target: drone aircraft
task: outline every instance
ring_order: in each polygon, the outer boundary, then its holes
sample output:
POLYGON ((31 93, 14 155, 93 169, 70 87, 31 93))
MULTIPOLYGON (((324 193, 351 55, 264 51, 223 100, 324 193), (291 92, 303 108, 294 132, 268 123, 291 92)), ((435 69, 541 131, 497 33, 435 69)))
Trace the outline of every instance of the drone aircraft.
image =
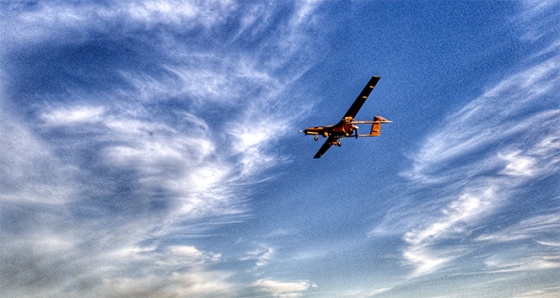
POLYGON ((327 139, 320 149, 315 155, 314 158, 319 158, 333 145, 341 146, 340 138, 349 137, 375 137, 380 135, 381 124, 392 123, 392 122, 380 116, 376 116, 370 121, 358 121, 353 119, 358 112, 379 80, 380 76, 373 76, 343 117, 337 124, 332 125, 311 127, 303 130, 302 132, 306 135, 315 135, 315 141, 319 140, 319 135, 321 135, 327 139), (358 128, 357 124, 372 124, 372 126, 369 134, 358 134, 358 128))

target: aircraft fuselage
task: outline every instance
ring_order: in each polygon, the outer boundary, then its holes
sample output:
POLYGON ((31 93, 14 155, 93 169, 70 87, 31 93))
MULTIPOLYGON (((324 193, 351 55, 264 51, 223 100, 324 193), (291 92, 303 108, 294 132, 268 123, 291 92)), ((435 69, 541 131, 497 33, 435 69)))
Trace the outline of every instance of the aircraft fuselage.
POLYGON ((304 134, 309 135, 321 135, 324 137, 333 136, 346 137, 352 135, 355 131, 356 127, 353 123, 353 118, 349 117, 346 117, 338 123, 334 125, 321 126, 311 127, 303 130, 304 134))

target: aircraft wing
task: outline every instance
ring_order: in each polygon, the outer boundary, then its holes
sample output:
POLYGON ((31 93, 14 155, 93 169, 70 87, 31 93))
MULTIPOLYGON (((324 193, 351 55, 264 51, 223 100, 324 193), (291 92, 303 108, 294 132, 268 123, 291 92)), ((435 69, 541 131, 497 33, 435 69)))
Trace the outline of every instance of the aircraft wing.
POLYGON ((331 136, 329 136, 322 146, 315 155, 314 158, 317 159, 321 157, 332 145, 333 141, 337 140, 336 139, 335 137, 331 136))
POLYGON ((364 88, 352 105, 349 109, 344 116, 345 117, 350 117, 354 118, 364 103, 379 80, 381 78, 378 76, 372 76, 372 77, 368 83, 364 88))

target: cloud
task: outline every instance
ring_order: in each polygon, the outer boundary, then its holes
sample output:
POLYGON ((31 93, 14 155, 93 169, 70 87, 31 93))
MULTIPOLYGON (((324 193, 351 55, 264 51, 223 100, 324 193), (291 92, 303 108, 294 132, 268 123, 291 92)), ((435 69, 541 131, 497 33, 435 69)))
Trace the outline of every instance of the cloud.
POLYGON ((274 297, 282 297, 286 298, 295 297, 299 297, 301 296, 310 289, 317 286, 305 280, 299 281, 282 281, 267 279, 262 279, 255 282, 254 286, 261 288, 268 293, 274 297))
POLYGON ((500 172, 505 175, 516 176, 533 176, 535 168, 536 160, 529 156, 521 156, 519 150, 514 152, 510 152, 498 156, 501 158, 507 163, 506 167, 500 172))
POLYGON ((558 40, 558 32, 553 29, 553 25, 556 21, 557 14, 560 10, 560 6, 557 1, 552 1, 541 0, 537 1, 521 1, 523 8, 523 12, 517 17, 522 24, 525 31, 522 37, 532 42, 538 42, 542 40, 550 41, 552 39, 558 40))
MULTIPOLYGON (((67 295, 83 295, 87 297, 102 296, 108 297, 127 296, 185 296, 210 297, 231 295, 236 290, 229 280, 232 273, 210 268, 223 260, 220 254, 200 250, 193 246, 183 245, 161 246, 157 245, 145 246, 130 243, 124 238, 135 237, 110 235, 104 238, 95 229, 87 231, 94 235, 95 241, 88 243, 74 237, 81 235, 78 231, 71 231, 70 235, 63 235, 44 228, 41 233, 26 235, 19 234, 19 239, 3 245, 0 251, 5 261, 0 271, 3 278, 0 283, 6 296, 35 296, 38 292, 42 295, 57 296, 63 293, 67 295)), ((139 233, 135 227, 128 232, 139 233)))
POLYGON ((103 295, 114 296, 144 296, 148 295, 163 296, 183 296, 214 297, 218 295, 230 295, 234 290, 233 285, 227 280, 231 277, 231 273, 209 269, 209 267, 221 261, 221 255, 202 251, 193 246, 173 245, 162 250, 142 249, 135 248, 126 263, 116 259, 111 260, 116 265, 106 268, 103 281, 96 292, 101 293, 107 290, 103 295), (128 272, 122 270, 133 271, 128 272))
POLYGON ((514 260, 505 260, 494 257, 492 258, 488 258, 485 262, 487 268, 492 270, 495 272, 506 272, 519 271, 536 270, 540 270, 555 269, 560 268, 560 258, 556 255, 551 255, 549 256, 543 256, 524 258, 517 258, 514 260))
MULTIPOLYGON (((449 162, 470 155, 479 154, 484 149, 489 148, 515 136, 525 137, 528 132, 541 135, 537 127, 542 127, 539 122, 548 122, 553 125, 543 129, 553 131, 546 137, 555 138, 557 123, 553 118, 558 116, 559 110, 550 107, 540 113, 532 115, 527 113, 529 105, 537 106, 542 98, 543 94, 553 94, 558 88, 556 76, 560 57, 555 56, 524 71, 517 73, 505 78, 495 86, 468 104, 459 111, 447 117, 447 122, 445 127, 434 132, 426 138, 425 142, 413 158, 414 162, 412 170, 402 173, 405 177, 426 182, 442 182, 442 175, 434 176, 432 172, 437 173, 447 167, 449 162), (469 122, 468 130, 463 126, 469 122)), ((487 164, 478 163, 482 168, 487 164)))
POLYGON ((557 210, 552 210, 551 213, 536 215, 523 219, 517 223, 490 234, 484 234, 474 239, 490 247, 500 245, 511 243, 510 249, 503 251, 497 251, 485 260, 486 270, 494 272, 505 272, 526 271, 556 269, 560 267, 560 257, 558 257, 558 248, 560 245, 557 241, 559 235, 560 225, 560 217, 557 210))
POLYGON ((560 287, 550 287, 552 288, 547 288, 530 291, 523 293, 519 295, 515 296, 517 298, 532 297, 547 298, 551 297, 549 298, 557 297, 560 292, 560 287))
POLYGON ((441 209, 439 217, 434 217, 431 223, 419 229, 414 229, 404 234, 403 239, 409 246, 403 250, 403 257, 416 267, 411 276, 418 276, 432 272, 440 268, 460 255, 462 249, 458 248, 445 248, 441 249, 433 248, 438 242, 461 237, 468 229, 468 225, 479 220, 483 213, 488 211, 489 206, 496 195, 491 187, 476 191, 468 191, 457 199, 448 204, 445 209, 441 209))
POLYGON ((184 258, 195 260, 206 263, 210 262, 214 263, 220 261, 221 256, 220 254, 208 253, 203 252, 197 249, 193 246, 177 245, 167 247, 167 249, 172 255, 184 258))
MULTIPOLYGON (((0 33, 3 88, 0 103, 0 134, 5 142, 0 147, 0 202, 1 236, 17 239, 0 248, 3 264, 0 285, 8 296, 32 296, 40 293, 50 296, 233 296, 240 287, 232 282, 233 271, 214 269, 226 267, 229 251, 205 251, 191 243, 192 237, 206 237, 217 224, 242 221, 250 211, 248 206, 253 186, 270 178, 259 174, 289 159, 272 148, 302 111, 294 109, 293 99, 282 96, 315 62, 309 55, 321 37, 309 35, 314 26, 316 3, 303 2, 275 4, 264 10, 259 4, 229 1, 200 2, 184 1, 106 1, 102 3, 71 3, 56 1, 47 3, 10 3, 0 18, 0 33)), ((283 284, 264 279, 260 285, 288 295, 304 291, 298 282, 283 284)), ((271 261, 273 248, 264 254, 248 256, 261 265, 271 261)))
MULTIPOLYGON (((441 126, 426 136, 417 151, 410 156, 412 167, 400 174, 408 180, 412 195, 406 198, 405 203, 390 210, 382 223, 367 235, 372 236, 389 233, 401 233, 405 246, 402 250, 403 263, 412 267, 411 277, 416 277, 437 271, 472 252, 484 240, 489 248, 497 242, 532 238, 546 235, 556 229, 557 216, 547 215, 529 216, 515 224, 501 228, 497 231, 479 234, 481 230, 492 230, 491 215, 501 212, 510 204, 515 204, 516 194, 529 183, 557 175, 560 168, 560 111, 556 103, 560 92, 560 55, 551 52, 540 56, 528 58, 520 71, 513 71, 456 112, 450 114, 441 126)), ((520 263, 505 261, 488 262, 485 266, 509 270, 532 270, 557 268, 557 260, 551 257, 550 246, 533 243, 522 248, 531 255, 522 258, 520 263)), ((545 243, 555 243, 549 238, 545 238, 545 243)))
MULTIPOLYGON (((538 239, 541 237, 546 237, 551 234, 557 234, 560 229, 560 217, 558 214, 558 209, 551 213, 538 215, 526 218, 515 224, 509 226, 496 232, 489 234, 484 234, 477 237, 476 240, 481 241, 506 242, 527 239, 538 239)), ((541 244, 554 246, 554 242, 542 241, 536 241, 541 244)))
POLYGON ((77 185, 73 178, 77 174, 75 168, 61 162, 54 152, 53 148, 36 136, 26 123, 10 115, 8 107, 2 103, 4 98, 0 98, 0 138, 2 138, 2 146, 0 146, 0 174, 2 178, 0 182, 0 202, 31 202, 39 204, 61 204, 75 200, 76 190, 77 185))
MULTIPOLYGON (((515 150, 508 149, 511 145, 507 145, 503 151, 499 149, 483 158, 460 167, 462 173, 474 173, 463 177, 456 182, 442 187, 457 192, 433 200, 415 207, 416 213, 396 211, 401 220, 407 220, 403 225, 409 228, 404 234, 403 239, 409 246, 403 250, 403 257, 415 267, 412 276, 417 276, 435 271, 468 251, 458 244, 439 249, 440 243, 467 238, 478 225, 484 225, 484 220, 505 204, 506 200, 510 200, 515 189, 524 185, 529 181, 552 175, 558 171, 558 162, 556 157, 558 152, 556 141, 550 141, 557 139, 557 112, 543 112, 535 117, 541 120, 533 123, 543 123, 539 128, 551 127, 550 133, 542 135, 531 145, 520 144, 512 145, 515 150), (438 204, 446 206, 438 210, 438 204)), ((542 216, 523 221, 519 226, 513 226, 499 233, 479 237, 478 239, 515 238, 535 237, 538 228, 551 231, 549 222, 556 219, 542 216)), ((410 176, 427 181, 415 174, 410 176)), ((430 179, 428 185, 432 185, 434 180, 430 179)), ((443 170, 443 173, 456 171, 443 170)), ((390 229, 386 227, 382 230, 390 229)))
POLYGON ((374 297, 390 291, 392 290, 392 287, 389 287, 385 288, 381 288, 373 290, 370 291, 364 294, 364 297, 374 297))
POLYGON ((275 249, 273 247, 265 246, 260 246, 260 247, 254 250, 247 252, 245 256, 240 259, 240 260, 245 261, 250 260, 255 261, 255 265, 257 268, 259 267, 268 265, 270 261, 274 258, 275 253, 275 249))
MULTIPOLYGON (((441 204, 447 204, 441 211, 434 208, 438 205, 424 204, 418 208, 423 208, 428 215, 427 220, 420 221, 421 216, 426 219, 426 215, 416 215, 417 220, 412 219, 411 223, 423 222, 420 228, 413 228, 404 234, 403 240, 410 245, 402 251, 404 258, 415 265, 414 276, 432 272, 457 257, 463 249, 458 246, 454 249, 438 249, 433 247, 446 240, 468 237, 471 230, 482 223, 486 216, 502 206, 505 200, 511 199, 512 191, 531 180, 550 175, 558 171, 557 146, 548 140, 557 139, 558 111, 545 111, 534 116, 540 121, 530 121, 532 128, 525 128, 531 131, 536 128, 549 132, 537 136, 537 141, 532 144, 514 142, 503 149, 495 148, 491 151, 497 153, 486 153, 478 160, 471 161, 459 167, 459 172, 467 175, 457 177, 454 169, 450 171, 442 168, 440 172, 426 174, 425 169, 431 168, 430 163, 426 162, 426 156, 421 156, 422 166, 413 168, 412 173, 405 176, 430 184, 447 181, 450 183, 444 189, 458 188, 458 194, 434 199, 441 204), (454 178, 448 178, 446 173, 453 173, 454 178), (510 146, 517 149, 510 150, 510 146), (427 174, 430 178, 426 180, 427 174)), ((457 151, 455 158, 459 158, 473 149, 468 148, 457 151)), ((492 127, 484 130, 499 130, 507 132, 507 128, 492 127)), ((437 168, 437 163, 431 157, 429 162, 434 162, 437 168)), ((453 142, 447 142, 450 146, 454 146, 453 142)), ((457 126, 464 126, 465 124, 457 123, 457 126)), ((495 142, 489 138, 486 142, 495 142)), ((448 159, 442 162, 448 163, 448 159)))
POLYGON ((131 2, 125 2, 121 5, 129 15, 130 19, 143 23, 149 26, 160 24, 188 26, 194 23, 199 23, 203 25, 207 28, 211 28, 219 23, 224 21, 223 14, 226 14, 235 9, 235 1, 209 1, 203 5, 195 2, 177 0, 179 1, 153 1, 131 2))
POLYGON ((236 10, 237 3, 233 1, 208 1, 201 3, 180 0, 174 1, 145 0, 143 1, 111 1, 104 4, 96 3, 86 3, 78 5, 72 4, 62 1, 53 1, 46 3, 10 3, 4 16, 5 20, 15 22, 6 31, 8 39, 20 42, 40 42, 52 37, 56 30, 68 30, 69 34, 82 38, 88 38, 88 32, 83 30, 88 28, 94 24, 98 29, 106 29, 113 25, 116 18, 128 25, 122 29, 133 31, 139 29, 148 30, 158 26, 164 26, 174 29, 182 28, 188 30, 201 26, 207 30, 211 30, 221 25, 228 19, 228 15, 236 10))
POLYGON ((103 107, 87 106, 79 106, 75 107, 71 107, 58 109, 48 112, 46 112, 41 116, 47 125, 54 125, 54 126, 98 122, 105 111, 103 107))

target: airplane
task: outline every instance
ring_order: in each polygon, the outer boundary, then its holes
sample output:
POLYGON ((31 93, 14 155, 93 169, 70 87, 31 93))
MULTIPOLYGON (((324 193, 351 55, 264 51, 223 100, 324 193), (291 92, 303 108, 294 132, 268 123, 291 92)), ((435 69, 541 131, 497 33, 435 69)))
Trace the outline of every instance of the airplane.
POLYGON ((328 139, 325 142, 315 155, 314 158, 318 159, 333 145, 341 146, 340 139, 353 136, 357 139, 359 137, 375 137, 380 135, 381 125, 393 122, 381 116, 374 116, 373 120, 369 121, 360 121, 354 120, 354 118, 376 85, 380 78, 379 76, 372 76, 372 77, 341 120, 335 125, 318 126, 307 128, 302 131, 305 135, 315 135, 314 140, 318 141, 320 135, 328 139), (358 134, 358 128, 357 124, 372 124, 372 126, 369 134, 358 134))

